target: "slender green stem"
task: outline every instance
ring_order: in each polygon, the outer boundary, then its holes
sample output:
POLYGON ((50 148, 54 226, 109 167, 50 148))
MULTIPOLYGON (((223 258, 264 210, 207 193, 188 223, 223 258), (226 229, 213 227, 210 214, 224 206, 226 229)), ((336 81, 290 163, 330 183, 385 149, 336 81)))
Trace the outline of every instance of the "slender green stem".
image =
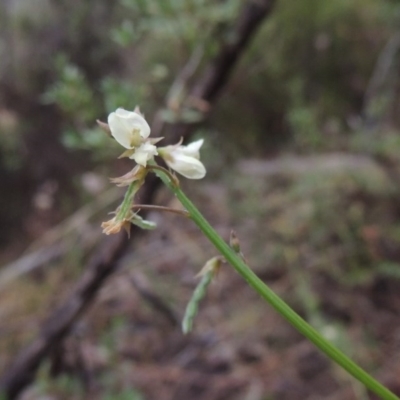
POLYGON ((239 274, 246 280, 249 285, 279 313, 301 333, 330 358, 382 399, 385 400, 400 400, 397 396, 377 381, 338 349, 329 342, 317 331, 303 319, 266 285, 257 276, 217 233, 190 200, 186 196, 179 187, 174 186, 166 175, 159 173, 159 176, 167 186, 171 189, 182 204, 190 214, 192 219, 205 235, 239 274))
POLYGON ((135 181, 131 183, 130 183, 124 197, 124 199, 117 212, 117 214, 116 218, 118 221, 122 221, 127 218, 128 215, 131 209, 133 198, 143 182, 141 181, 135 181))

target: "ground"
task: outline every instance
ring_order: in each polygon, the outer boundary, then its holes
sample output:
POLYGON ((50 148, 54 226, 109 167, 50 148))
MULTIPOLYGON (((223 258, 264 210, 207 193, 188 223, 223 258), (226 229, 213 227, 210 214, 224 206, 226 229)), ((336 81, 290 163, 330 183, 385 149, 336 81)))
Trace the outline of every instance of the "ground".
MULTIPOLYGON (((42 367, 37 380, 22 396, 22 400, 55 399, 183 399, 310 400, 314 399, 361 400, 373 398, 356 382, 319 352, 253 292, 229 265, 224 265, 201 304, 192 334, 183 335, 179 326, 187 303, 198 280, 196 274, 215 251, 190 220, 177 215, 154 213, 149 216, 158 223, 158 229, 135 240, 121 261, 119 272, 104 286, 90 310, 84 315, 60 351, 42 367)), ((392 182, 383 168, 372 159, 335 154, 325 156, 285 158, 278 161, 247 160, 239 163, 218 182, 184 183, 184 188, 222 236, 228 239, 231 228, 235 229, 249 265, 269 286, 323 334, 382 382, 399 392, 400 298, 396 246, 398 239, 394 218, 398 208, 392 182)), ((2 307, 1 349, 4 356, 0 367, 5 368, 20 347, 34 336, 40 322, 69 292, 80 275, 86 256, 84 251, 68 251, 65 255, 29 275, 16 279, 0 294, 2 307)), ((163 190, 156 201, 176 208, 180 205, 163 190)), ((78 230, 88 226, 98 233, 98 219, 89 218, 78 230)), ((75 246, 69 232, 63 240, 75 246)), ((99 212, 106 216, 108 208, 99 212)))

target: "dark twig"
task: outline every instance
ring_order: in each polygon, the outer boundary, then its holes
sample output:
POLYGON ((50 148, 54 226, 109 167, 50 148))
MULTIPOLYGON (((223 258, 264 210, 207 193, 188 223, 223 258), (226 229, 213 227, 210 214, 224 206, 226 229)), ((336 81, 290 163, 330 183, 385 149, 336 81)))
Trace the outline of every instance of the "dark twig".
MULTIPOLYGON (((269 15, 276 0, 249 0, 243 7, 240 12, 237 22, 233 28, 228 41, 222 45, 216 57, 205 69, 205 71, 199 79, 188 89, 187 106, 192 105, 203 105, 200 107, 194 107, 205 113, 211 109, 211 105, 215 102, 229 78, 239 58, 247 45, 260 26, 262 21, 269 15)), ((167 137, 169 142, 173 143, 181 137, 186 138, 193 130, 196 125, 183 122, 171 123, 167 123, 162 120, 161 113, 157 113, 152 125, 158 130, 154 132, 154 136, 162 136, 167 137)))
POLYGON ((225 85, 229 78, 231 73, 243 51, 263 20, 270 12, 275 1, 273 0, 250 0, 242 9, 235 27, 229 40, 220 50, 213 63, 209 65, 201 79, 195 84, 190 92, 191 96, 209 102, 213 102, 221 92, 221 90, 225 85))
POLYGON ((157 311, 162 315, 169 321, 172 326, 178 326, 180 322, 179 318, 175 311, 155 292, 151 288, 145 276, 138 272, 133 273, 135 274, 129 275, 129 279, 134 288, 137 290, 140 295, 147 303, 151 305, 153 309, 157 311))
MULTIPOLYGON (((73 293, 50 316, 42 325, 42 329, 35 340, 18 355, 13 363, 0 380, 0 392, 4 393, 8 399, 15 399, 22 390, 33 381, 37 370, 41 363, 50 353, 68 335, 76 321, 92 302, 99 290, 111 275, 116 271, 118 262, 127 247, 128 241, 124 232, 104 239, 85 269, 86 271, 78 283, 73 293)), ((217 56, 206 69, 204 75, 188 90, 189 98, 202 102, 210 104, 217 98, 227 81, 231 72, 246 46, 258 27, 271 10, 274 0, 250 0, 242 8, 239 19, 233 29, 230 42, 222 45, 217 56)), ((160 136, 160 131, 164 128, 169 131, 171 141, 175 141, 182 136, 187 137, 193 129, 193 125, 180 122, 176 124, 168 124, 155 120, 153 126, 153 136, 160 136)), ((148 176, 141 198, 144 203, 151 203, 158 183, 154 176, 148 176)), ((136 231, 132 231, 132 238, 136 231)))

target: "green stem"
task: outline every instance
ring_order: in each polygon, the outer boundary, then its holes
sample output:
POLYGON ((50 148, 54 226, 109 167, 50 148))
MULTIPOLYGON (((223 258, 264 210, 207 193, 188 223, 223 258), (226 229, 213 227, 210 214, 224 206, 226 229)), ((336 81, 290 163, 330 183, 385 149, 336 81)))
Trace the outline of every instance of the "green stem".
POLYGON ((158 173, 159 176, 167 186, 171 189, 182 204, 190 214, 191 218, 205 235, 225 258, 258 294, 263 298, 279 313, 301 333, 330 358, 382 399, 385 400, 400 400, 397 396, 381 384, 355 363, 343 353, 329 342, 317 331, 303 319, 293 310, 262 281, 257 276, 217 233, 190 200, 186 196, 179 187, 174 186, 166 175, 162 173, 158 173))
POLYGON ((134 196, 139 189, 143 182, 141 181, 135 181, 131 183, 130 184, 126 192, 122 203, 117 213, 116 219, 119 221, 122 221, 126 219, 130 212, 134 196))

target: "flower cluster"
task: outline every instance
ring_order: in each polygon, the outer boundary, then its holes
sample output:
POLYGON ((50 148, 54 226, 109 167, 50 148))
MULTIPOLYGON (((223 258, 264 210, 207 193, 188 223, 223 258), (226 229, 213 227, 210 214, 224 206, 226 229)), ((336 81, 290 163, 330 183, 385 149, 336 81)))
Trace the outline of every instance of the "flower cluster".
POLYGON ((144 182, 147 174, 152 169, 164 169, 156 165, 154 157, 158 155, 164 160, 168 167, 189 179, 200 179, 205 176, 206 170, 200 159, 200 149, 203 144, 203 139, 194 142, 186 146, 182 145, 182 139, 178 144, 161 147, 155 145, 164 138, 150 138, 150 127, 138 109, 132 112, 119 108, 108 116, 108 124, 99 122, 100 126, 108 131, 116 141, 126 149, 120 157, 128 157, 138 163, 131 171, 120 177, 110 180, 118 186, 127 186, 128 188, 123 201, 114 213, 114 217, 108 221, 102 223, 103 232, 108 235, 117 233, 124 228, 129 234, 132 223, 144 229, 155 229, 154 222, 144 220, 136 213, 132 211, 133 208, 148 207, 148 205, 141 205, 133 204, 134 197, 144 182))
POLYGON ((206 175, 206 170, 204 166, 200 161, 200 156, 199 151, 203 143, 202 139, 185 146, 180 143, 164 147, 157 147, 154 145, 164 138, 150 138, 150 127, 138 109, 132 112, 119 108, 108 116, 108 124, 111 134, 117 142, 127 149, 120 157, 130 157, 140 166, 145 167, 150 160, 153 160, 156 155, 161 156, 169 167, 189 179, 201 179, 206 175))

